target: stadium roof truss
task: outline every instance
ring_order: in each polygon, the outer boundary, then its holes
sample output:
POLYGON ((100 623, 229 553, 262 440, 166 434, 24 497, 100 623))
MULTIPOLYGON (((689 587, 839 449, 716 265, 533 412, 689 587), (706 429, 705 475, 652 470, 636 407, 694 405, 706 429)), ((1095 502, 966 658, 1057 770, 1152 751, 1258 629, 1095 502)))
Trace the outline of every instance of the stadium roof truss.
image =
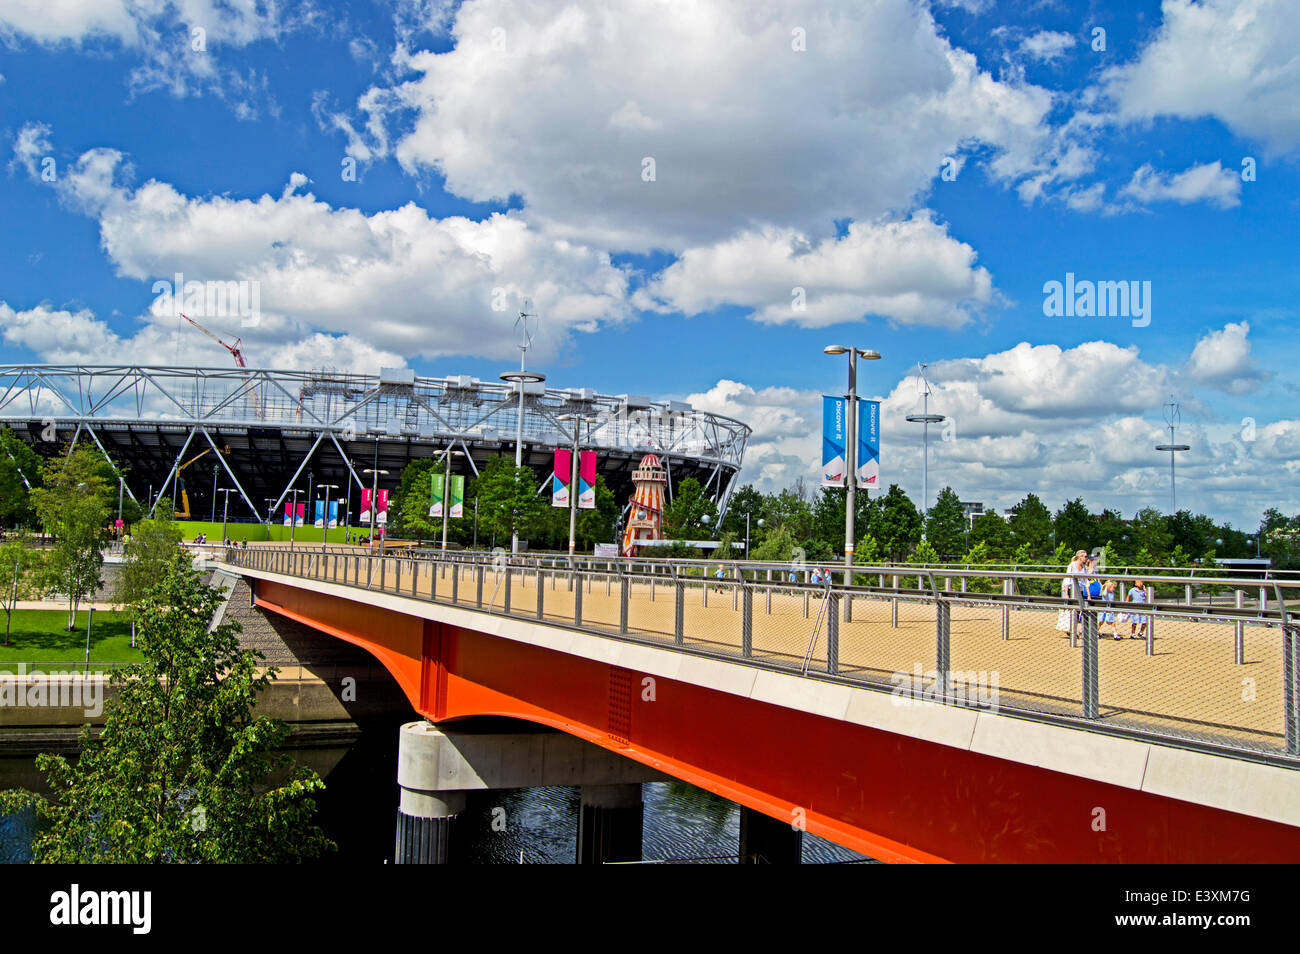
MULTIPOLYGON (((327 464, 350 488, 366 486, 353 461, 372 457, 378 470, 381 451, 394 466, 459 447, 477 475, 477 464, 495 453, 512 451, 520 428, 520 387, 523 391, 522 441, 529 459, 540 464, 552 448, 573 446, 575 423, 559 419, 570 414, 593 420, 580 433, 580 447, 597 451, 608 480, 628 478, 643 453, 657 453, 669 468, 671 497, 674 464, 680 477, 697 476, 724 513, 742 463, 750 428, 738 421, 671 401, 655 401, 633 395, 601 395, 590 389, 552 389, 539 383, 484 381, 468 377, 428 378, 403 369, 385 369, 377 376, 330 369, 307 371, 118 365, 0 365, 0 420, 47 453, 67 438, 74 444, 84 432, 111 461, 106 435, 120 459, 129 459, 135 479, 167 475, 156 485, 147 509, 154 509, 190 455, 209 450, 253 514, 264 513, 253 501, 259 493, 275 492, 269 512, 277 511, 322 445, 330 444, 343 465, 327 464), (247 445, 233 455, 218 442, 243 437, 247 445), (245 463, 232 467, 231 455, 245 463)), ((127 478, 122 485, 134 500, 137 494, 127 478)))

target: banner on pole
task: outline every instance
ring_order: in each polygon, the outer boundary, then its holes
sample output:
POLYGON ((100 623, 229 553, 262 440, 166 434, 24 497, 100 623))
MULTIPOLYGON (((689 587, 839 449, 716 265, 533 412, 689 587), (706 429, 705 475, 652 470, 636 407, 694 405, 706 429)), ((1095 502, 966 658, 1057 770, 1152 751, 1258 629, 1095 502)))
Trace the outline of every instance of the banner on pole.
POLYGON ((823 395, 823 448, 822 455, 823 467, 821 486, 826 487, 845 487, 846 451, 846 437, 845 398, 823 395))
POLYGON ((359 522, 369 524, 371 519, 371 492, 369 488, 364 488, 361 490, 360 513, 359 522))
POLYGON ((596 481, 596 451, 582 451, 579 456, 579 486, 578 509, 595 509, 596 505, 595 485, 596 481))
POLYGON ((463 517, 463 508, 465 479, 464 475, 451 475, 450 480, 449 496, 450 508, 449 512, 450 518, 455 519, 463 517))
POLYGON ((328 523, 328 529, 336 529, 338 525, 338 518, 341 501, 330 501, 328 523))
POLYGON ((378 526, 386 527, 388 516, 389 491, 386 489, 379 489, 377 494, 376 517, 378 526))
POLYGON ((552 507, 570 507, 570 490, 569 486, 572 470, 572 452, 568 449, 556 449, 554 453, 554 460, 552 478, 552 507))
POLYGON ((314 501, 314 528, 324 528, 325 504, 324 500, 314 501))
POLYGON ((857 422, 858 449, 857 456, 857 484, 858 488, 875 489, 880 488, 880 401, 859 400, 859 410, 857 422))
POLYGON ((443 514, 443 485, 446 477, 445 473, 432 473, 431 478, 431 502, 428 514, 429 518, 441 518, 443 514))
POLYGON ((296 505, 295 526, 300 527, 304 525, 305 511, 306 507, 305 502, 296 505))
POLYGON ((284 511, 283 526, 290 526, 292 521, 292 513, 293 505, 289 500, 284 503, 284 511))

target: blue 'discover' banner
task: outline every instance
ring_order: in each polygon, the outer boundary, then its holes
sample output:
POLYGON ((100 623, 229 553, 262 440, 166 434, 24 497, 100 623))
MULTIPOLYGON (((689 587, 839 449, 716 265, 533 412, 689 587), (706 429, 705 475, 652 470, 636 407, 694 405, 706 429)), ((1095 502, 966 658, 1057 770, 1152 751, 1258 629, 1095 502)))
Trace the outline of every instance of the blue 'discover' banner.
POLYGON ((875 489, 880 488, 880 401, 859 400, 859 411, 857 423, 858 450, 856 463, 858 488, 875 489))
POLYGON ((822 477, 821 486, 826 487, 841 487, 845 485, 846 452, 845 447, 846 427, 845 408, 846 402, 845 398, 823 395, 823 424, 822 477))

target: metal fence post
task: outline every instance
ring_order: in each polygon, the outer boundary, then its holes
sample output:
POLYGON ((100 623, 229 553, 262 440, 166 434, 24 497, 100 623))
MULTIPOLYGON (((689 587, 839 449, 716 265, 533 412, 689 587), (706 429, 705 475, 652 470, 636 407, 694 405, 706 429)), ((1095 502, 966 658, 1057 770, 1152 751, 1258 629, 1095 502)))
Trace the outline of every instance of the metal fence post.
POLYGON ((574 619, 575 627, 581 626, 582 620, 583 579, 581 573, 575 573, 574 576, 576 581, 574 607, 574 619))
POLYGON ((897 596, 891 597, 891 617, 890 624, 892 628, 897 628, 898 624, 898 606, 899 602, 897 596))
MULTIPOLYGON (((1238 665, 1244 664, 1244 624, 1239 618, 1234 624, 1234 662, 1238 665)), ((1239 611, 1244 605, 1244 591, 1237 589, 1235 593, 1235 606, 1239 611)))
POLYGON ((380 569, 379 588, 381 592, 385 589, 385 579, 387 559, 380 559, 380 569))
POLYGON ((1291 756, 1300 755, 1300 628, 1283 623, 1284 726, 1285 752, 1291 756))
POLYGON ((946 701, 949 697, 951 677, 950 673, 951 663, 950 655, 951 651, 950 638, 951 623, 950 618, 950 606, 947 600, 938 598, 936 594, 935 602, 936 614, 936 687, 940 698, 946 701))
POLYGON ((619 631, 620 635, 625 635, 628 630, 628 621, 630 590, 630 577, 626 575, 620 569, 620 600, 619 631))
POLYGON ((511 565, 507 562, 504 567, 505 579, 505 585, 503 599, 503 608, 502 612, 507 614, 510 613, 512 577, 513 575, 511 565))
POLYGON ((1099 673, 1098 636, 1096 614, 1086 609, 1085 599, 1081 594, 1078 599, 1080 607, 1079 612, 1082 625, 1082 684, 1081 689, 1082 713, 1085 718, 1094 719, 1098 718, 1099 708, 1099 673))
POLYGON ((676 576, 676 572, 674 569, 675 581, 674 633, 674 642, 680 645, 684 643, 684 618, 685 584, 681 578, 676 576))
POLYGON ((451 577, 452 581, 451 592, 451 601, 454 605, 458 600, 458 588, 460 572, 460 563, 453 563, 451 567, 451 577))
POLYGON ((395 591, 400 593, 401 589, 402 563, 402 559, 398 558, 395 562, 395 591))
POLYGON ((1292 623, 1280 586, 1274 582, 1274 589, 1283 636, 1284 722, 1284 741, 1286 754, 1293 756, 1300 755, 1300 628, 1292 623))
POLYGON ((483 604, 483 594, 485 570, 485 565, 480 562, 477 566, 476 595, 476 607, 481 608, 483 604))
MULTIPOLYGON (((1002 638, 1004 641, 1009 640, 1010 627, 1009 622, 1010 607, 1005 601, 1001 609, 1001 616, 1002 638)), ((1003 595, 1007 597, 1011 596, 1012 579, 1003 579, 1003 595)))
POLYGON ((839 596, 832 591, 828 591, 828 603, 826 616, 827 624, 827 673, 834 674, 838 672, 839 664, 839 596))
POLYGON ((537 617, 539 620, 544 618, 544 579, 543 572, 539 563, 536 576, 537 602, 537 617))
POLYGON ((752 587, 743 581, 740 585, 742 590, 741 596, 742 608, 742 656, 747 657, 752 656, 753 618, 753 610, 752 587))

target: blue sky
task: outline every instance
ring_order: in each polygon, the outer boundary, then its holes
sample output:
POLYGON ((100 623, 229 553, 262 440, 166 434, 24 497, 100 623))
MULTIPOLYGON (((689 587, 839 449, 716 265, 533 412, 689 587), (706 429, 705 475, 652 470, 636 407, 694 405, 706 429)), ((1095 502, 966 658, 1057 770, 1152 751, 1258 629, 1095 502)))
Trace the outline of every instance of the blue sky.
POLYGON ((557 2, 397 0, 353 4, 100 0, 47 5, 0 0, 0 304, 0 350, 8 362, 228 363, 224 350, 152 309, 155 283, 181 270, 188 280, 256 282, 261 304, 254 325, 230 313, 202 316, 216 334, 241 339, 251 364, 282 367, 408 365, 423 373, 493 377, 515 362, 512 317, 526 297, 540 316, 532 360, 555 384, 687 399, 755 427, 744 477, 770 490, 818 474, 819 394, 843 388, 844 362, 820 354, 829 342, 877 348, 885 359, 863 367, 863 390, 885 400, 882 473, 920 499, 919 435, 900 419, 917 405, 916 364, 928 362, 935 408, 953 424, 931 447, 931 491, 950 483, 965 498, 1007 507, 1033 489, 1054 506, 1073 496, 1127 512, 1168 503, 1167 460, 1153 451, 1171 395, 1183 409, 1179 503, 1250 527, 1266 505, 1299 511, 1295 399, 1297 219, 1300 215, 1299 26, 1282 0, 1117 3, 857 2, 628 0, 587 10, 557 2), (1044 283, 1075 278, 1151 283, 1151 318, 1045 316, 1044 283))

